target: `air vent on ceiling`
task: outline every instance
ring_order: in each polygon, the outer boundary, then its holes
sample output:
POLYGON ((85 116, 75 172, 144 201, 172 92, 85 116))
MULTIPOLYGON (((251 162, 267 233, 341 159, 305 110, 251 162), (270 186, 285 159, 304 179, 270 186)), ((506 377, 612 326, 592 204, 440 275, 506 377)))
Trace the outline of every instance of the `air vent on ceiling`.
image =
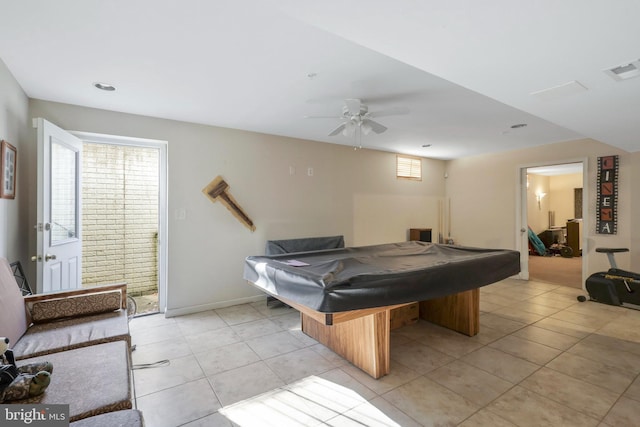
POLYGON ((605 70, 603 71, 615 80, 618 81, 626 80, 635 77, 640 76, 640 59, 629 63, 621 65, 605 70))

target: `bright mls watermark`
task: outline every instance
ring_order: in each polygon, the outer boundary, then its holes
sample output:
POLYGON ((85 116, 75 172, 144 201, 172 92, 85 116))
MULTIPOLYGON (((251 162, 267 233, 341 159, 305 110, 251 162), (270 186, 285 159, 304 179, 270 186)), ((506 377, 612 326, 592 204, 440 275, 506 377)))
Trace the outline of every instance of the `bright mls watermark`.
POLYGON ((4 404, 0 406, 0 426, 12 427, 17 426, 52 427, 69 427, 69 404, 54 404, 50 405, 36 404, 4 404))

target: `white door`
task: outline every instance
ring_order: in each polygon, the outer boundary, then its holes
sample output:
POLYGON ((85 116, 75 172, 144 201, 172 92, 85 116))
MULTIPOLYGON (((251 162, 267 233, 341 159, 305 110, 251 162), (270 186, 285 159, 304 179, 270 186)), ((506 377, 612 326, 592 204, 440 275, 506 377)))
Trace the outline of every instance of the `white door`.
POLYGON ((529 280, 529 248, 528 225, 528 209, 527 186, 527 168, 522 167, 519 171, 519 192, 520 196, 518 200, 520 204, 520 217, 518 222, 517 220, 518 232, 518 239, 519 243, 518 247, 520 252, 520 262, 521 270, 519 276, 521 280, 529 280))
POLYGON ((76 137, 41 118, 34 119, 34 125, 37 129, 38 157, 37 216, 37 293, 80 288, 82 281, 81 277, 82 255, 81 224, 81 169, 82 141, 76 137))

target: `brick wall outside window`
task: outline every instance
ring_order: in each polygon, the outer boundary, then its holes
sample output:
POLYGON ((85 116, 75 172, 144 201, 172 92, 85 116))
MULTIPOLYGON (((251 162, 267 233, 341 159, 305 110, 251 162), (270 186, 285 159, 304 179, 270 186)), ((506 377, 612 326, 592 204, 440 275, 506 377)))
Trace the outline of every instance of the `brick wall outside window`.
POLYGON ((128 292, 133 296, 157 292, 157 256, 159 151, 153 148, 83 143, 83 211, 82 235, 83 245, 83 287, 89 287, 93 285, 126 281, 128 285, 128 292))

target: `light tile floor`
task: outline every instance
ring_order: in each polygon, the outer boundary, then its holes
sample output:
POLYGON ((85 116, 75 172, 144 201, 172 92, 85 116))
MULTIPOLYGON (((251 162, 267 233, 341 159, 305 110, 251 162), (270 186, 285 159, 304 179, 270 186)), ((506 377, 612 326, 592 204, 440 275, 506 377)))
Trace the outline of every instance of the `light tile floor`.
POLYGON ((423 321, 391 332, 391 373, 376 381, 300 331, 299 314, 290 308, 268 309, 265 302, 241 305, 168 319, 159 314, 134 318, 130 324, 134 344, 133 363, 137 365, 170 359, 167 366, 133 370, 137 407, 143 411, 148 427, 177 426, 364 426, 640 426, 640 311, 575 300, 581 290, 538 282, 526 282, 508 279, 481 289, 480 334, 471 338, 423 321))

